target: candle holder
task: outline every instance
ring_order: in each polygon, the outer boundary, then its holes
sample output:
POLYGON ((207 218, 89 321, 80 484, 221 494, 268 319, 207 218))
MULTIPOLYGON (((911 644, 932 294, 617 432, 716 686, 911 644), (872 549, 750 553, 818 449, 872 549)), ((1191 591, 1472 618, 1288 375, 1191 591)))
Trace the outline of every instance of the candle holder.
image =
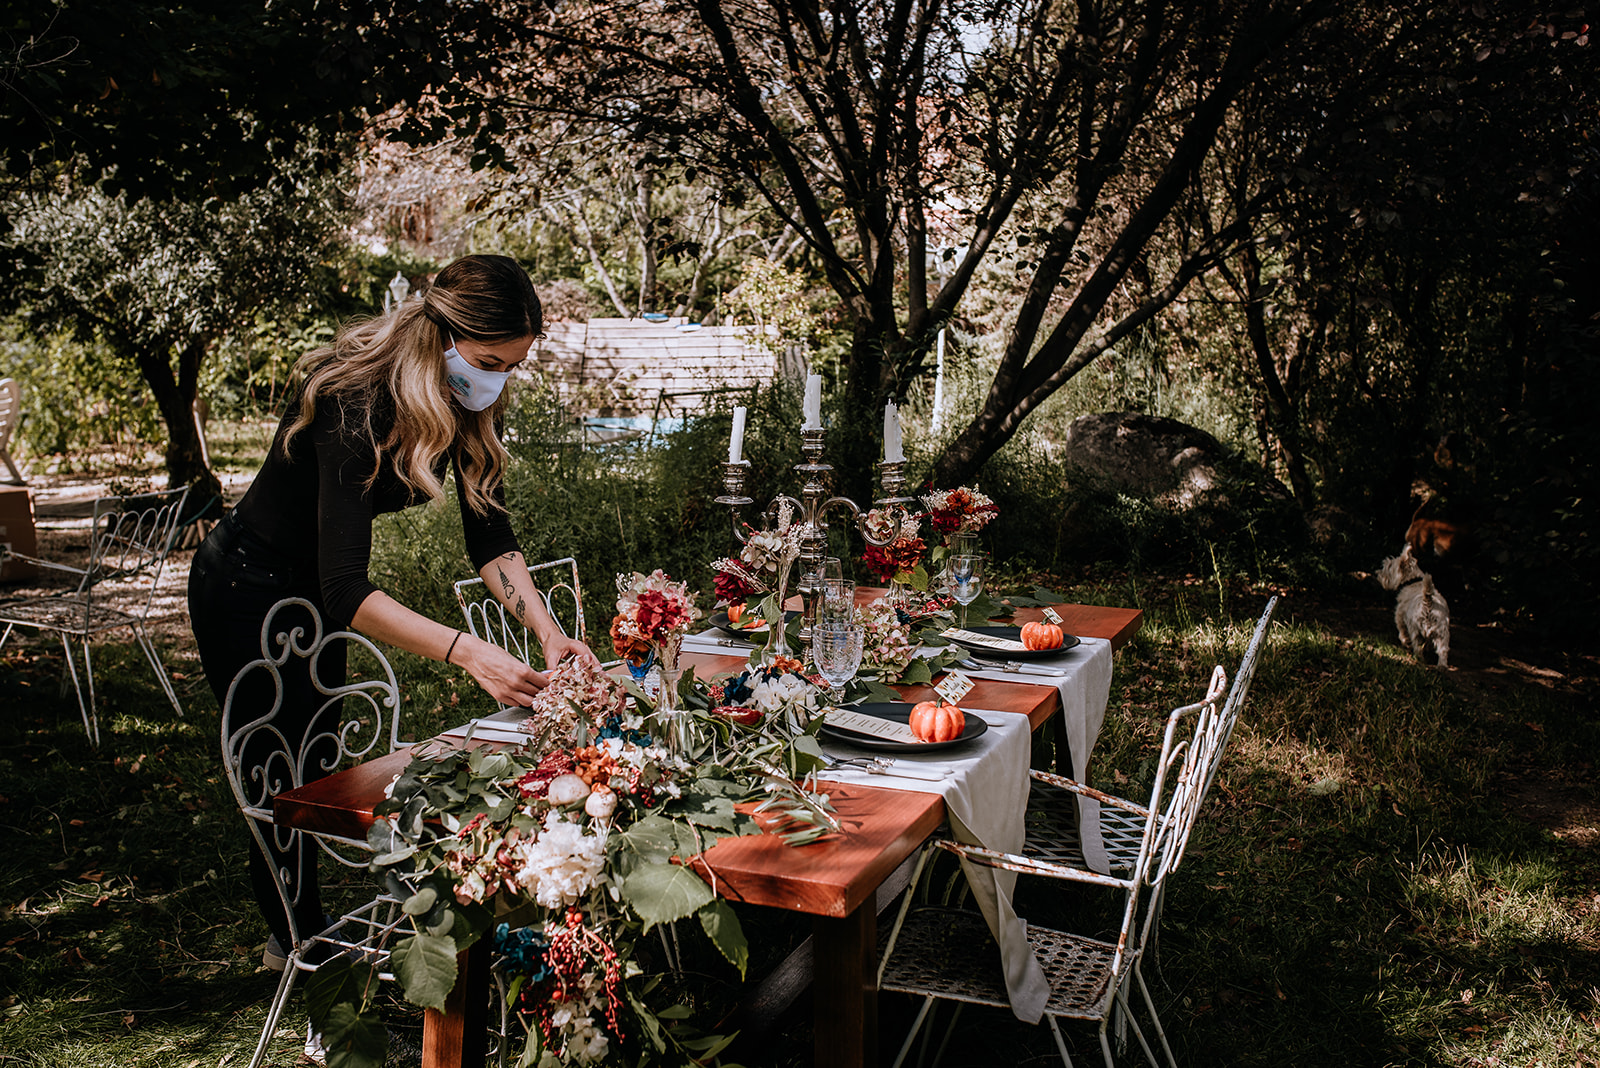
MULTIPOLYGON (((809 659, 818 606, 824 591, 818 575, 830 532, 829 513, 841 509, 868 544, 879 548, 893 543, 900 535, 902 523, 913 514, 908 506, 917 502, 917 497, 904 495, 905 460, 877 462, 882 496, 872 502, 872 508, 884 510, 890 520, 882 537, 873 533, 868 521, 868 513, 851 499, 829 493, 833 467, 823 461, 825 430, 802 427, 801 434, 805 462, 793 466, 803 481, 799 499, 783 494, 776 495, 759 514, 763 530, 776 529, 780 507, 787 503, 799 528, 800 579, 794 587, 804 602, 799 638, 803 662, 809 659)), ((755 501, 743 493, 751 462, 742 460, 722 463, 724 494, 714 500, 730 508, 733 533, 740 545, 747 541, 742 511, 755 501)), ((778 606, 781 627, 783 605, 778 606)))

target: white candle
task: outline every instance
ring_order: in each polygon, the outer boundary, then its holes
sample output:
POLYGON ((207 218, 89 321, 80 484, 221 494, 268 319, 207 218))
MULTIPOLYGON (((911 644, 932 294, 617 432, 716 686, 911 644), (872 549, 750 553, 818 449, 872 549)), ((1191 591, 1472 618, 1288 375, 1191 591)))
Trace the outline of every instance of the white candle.
POLYGON ((886 405, 884 413, 884 462, 904 462, 901 428, 897 405, 890 400, 886 405))
POLYGON ((736 406, 733 411, 732 431, 729 448, 728 459, 729 463, 736 463, 742 461, 742 446, 746 422, 747 410, 746 406, 736 406))
POLYGON ((812 374, 807 377, 804 395, 803 408, 804 419, 803 430, 817 430, 822 429, 820 411, 821 374, 812 374))

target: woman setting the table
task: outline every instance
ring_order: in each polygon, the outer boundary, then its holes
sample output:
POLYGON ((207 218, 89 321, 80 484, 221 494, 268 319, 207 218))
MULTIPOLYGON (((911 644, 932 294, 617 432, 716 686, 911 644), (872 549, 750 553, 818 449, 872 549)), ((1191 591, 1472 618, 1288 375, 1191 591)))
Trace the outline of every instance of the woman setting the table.
MULTIPOLYGON (((504 384, 543 329, 542 309, 529 278, 516 261, 500 256, 467 256, 448 265, 424 292, 380 317, 346 324, 331 345, 308 354, 299 364, 303 385, 284 415, 265 462, 243 499, 221 522, 193 558, 188 591, 189 609, 203 668, 221 706, 240 668, 261 656, 261 627, 273 605, 287 597, 305 598, 328 620, 400 649, 464 668, 492 698, 504 705, 526 705, 546 683, 546 676, 498 646, 421 615, 379 590, 368 577, 373 517, 442 497, 445 472, 453 469, 468 554, 490 590, 538 637, 548 666, 572 655, 595 659, 588 647, 562 634, 535 588, 505 510, 502 480, 508 456, 496 432, 504 384)), ((280 947, 291 944, 273 873, 291 858, 263 856, 253 847, 249 865, 258 902, 280 947)), ((307 673, 293 680, 286 675, 279 724, 293 738, 321 702, 307 673)), ((237 693, 225 733, 267 712, 272 695, 237 693)), ((323 915, 314 882, 307 882, 294 909, 302 931, 319 929, 323 915)), ((343 683, 342 646, 318 664, 323 687, 343 683)))

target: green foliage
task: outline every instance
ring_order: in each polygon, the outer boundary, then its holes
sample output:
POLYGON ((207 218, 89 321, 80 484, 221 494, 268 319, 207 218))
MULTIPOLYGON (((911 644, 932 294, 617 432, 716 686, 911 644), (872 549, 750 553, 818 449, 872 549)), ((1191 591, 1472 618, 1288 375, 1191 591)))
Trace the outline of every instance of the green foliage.
POLYGON ((19 456, 31 456, 36 463, 49 456, 57 469, 69 469, 89 461, 91 455, 108 446, 128 463, 142 463, 149 443, 161 438, 161 416, 138 377, 138 369, 98 340, 77 341, 68 333, 35 333, 16 317, 0 322, 0 367, 21 384, 23 416, 12 445, 19 456))

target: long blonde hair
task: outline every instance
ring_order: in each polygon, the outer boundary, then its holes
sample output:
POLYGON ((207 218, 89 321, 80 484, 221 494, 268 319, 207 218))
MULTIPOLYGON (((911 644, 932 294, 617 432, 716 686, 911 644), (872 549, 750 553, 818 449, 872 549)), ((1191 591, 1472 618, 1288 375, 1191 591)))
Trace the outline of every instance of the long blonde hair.
POLYGON ((397 477, 414 493, 436 500, 444 492, 433 463, 458 444, 466 501, 480 515, 500 506, 490 494, 501 480, 508 456, 494 428, 508 400, 504 392, 491 407, 473 413, 454 401, 445 381, 445 349, 460 338, 491 344, 543 335, 542 307, 527 275, 516 261, 504 256, 467 256, 450 263, 418 297, 402 302, 382 317, 350 321, 341 328, 332 345, 308 353, 295 367, 304 380, 299 415, 284 434, 282 445, 286 456, 290 440, 313 422, 319 400, 339 404, 343 430, 365 435, 379 461, 367 478, 367 487, 376 480, 383 456, 390 456, 397 477), (394 398, 394 425, 381 441, 372 423, 372 409, 385 392, 394 398))

